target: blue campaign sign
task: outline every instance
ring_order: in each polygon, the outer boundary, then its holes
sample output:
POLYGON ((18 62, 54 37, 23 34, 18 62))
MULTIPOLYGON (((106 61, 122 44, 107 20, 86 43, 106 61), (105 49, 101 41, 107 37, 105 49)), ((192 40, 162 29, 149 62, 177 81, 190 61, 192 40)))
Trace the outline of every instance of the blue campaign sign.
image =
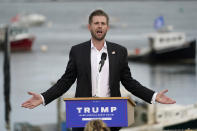
POLYGON ((66 121, 67 127, 85 127, 88 121, 96 119, 100 119, 104 121, 107 125, 109 127, 126 127, 128 126, 127 109, 127 101, 128 100, 124 99, 119 100, 113 99, 109 100, 72 100, 66 101, 66 121))

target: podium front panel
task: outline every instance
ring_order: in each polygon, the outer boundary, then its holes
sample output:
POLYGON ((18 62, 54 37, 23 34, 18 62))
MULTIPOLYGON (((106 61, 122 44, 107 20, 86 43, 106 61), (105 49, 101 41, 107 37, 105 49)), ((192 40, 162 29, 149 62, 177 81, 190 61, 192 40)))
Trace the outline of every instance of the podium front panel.
POLYGON ((115 99, 113 100, 73 100, 65 101, 66 105, 66 126, 69 127, 85 127, 85 126, 89 121, 97 119, 103 120, 107 125, 109 127, 126 127, 128 126, 128 122, 127 99, 115 99))

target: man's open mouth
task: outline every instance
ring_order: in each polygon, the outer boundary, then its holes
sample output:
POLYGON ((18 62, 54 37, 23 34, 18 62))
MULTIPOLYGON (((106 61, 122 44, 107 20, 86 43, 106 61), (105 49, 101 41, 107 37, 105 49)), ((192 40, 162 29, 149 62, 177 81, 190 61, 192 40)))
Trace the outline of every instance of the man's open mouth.
POLYGON ((102 31, 100 30, 96 32, 98 33, 96 34, 102 34, 102 31))

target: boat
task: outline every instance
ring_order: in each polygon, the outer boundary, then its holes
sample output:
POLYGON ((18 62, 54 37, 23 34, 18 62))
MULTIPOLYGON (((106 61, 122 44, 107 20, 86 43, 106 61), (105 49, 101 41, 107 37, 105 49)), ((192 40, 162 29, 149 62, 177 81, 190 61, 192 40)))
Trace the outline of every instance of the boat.
POLYGON ((161 63, 168 62, 195 62, 196 52, 196 40, 194 40, 186 41, 186 36, 184 32, 174 32, 165 30, 164 32, 163 30, 157 32, 151 33, 147 35, 148 41, 149 44, 147 48, 140 49, 138 48, 131 51, 128 51, 128 60, 140 62, 145 62, 156 63, 163 62, 161 63))
POLYGON ((135 123, 129 127, 121 129, 121 131, 131 131, 129 130, 136 131, 154 131, 173 130, 178 130, 197 129, 197 103, 189 105, 180 105, 176 104, 170 105, 154 104, 138 103, 137 102, 137 106, 135 108, 135 123))
POLYGON ((46 21, 46 17, 40 14, 34 13, 30 14, 24 13, 26 14, 18 14, 15 16, 11 18, 11 22, 13 25, 24 26, 28 27, 39 26, 43 25, 46 21))
MULTIPOLYGON (((32 48, 33 44, 35 40, 35 36, 34 35, 29 33, 28 30, 28 28, 20 26, 10 26, 9 38, 11 51, 30 51, 32 48)), ((1 43, 1 50, 2 48, 2 41, 1 43)), ((5 29, 3 28, 1 28, 1 30, 5 29)), ((3 35, 2 33, 1 36, 3 35)), ((4 31, 0 31, 2 32, 4 31)))
POLYGON ((183 32, 174 32, 173 30, 173 26, 169 25, 165 26, 164 17, 160 16, 155 19, 154 23, 154 27, 156 31, 157 32, 147 34, 148 43, 148 47, 147 48, 139 49, 139 48, 129 51, 128 52, 128 60, 139 62, 159 63, 175 63, 179 62, 180 63, 194 63, 195 65, 196 49, 196 40, 186 40, 186 34, 183 32))

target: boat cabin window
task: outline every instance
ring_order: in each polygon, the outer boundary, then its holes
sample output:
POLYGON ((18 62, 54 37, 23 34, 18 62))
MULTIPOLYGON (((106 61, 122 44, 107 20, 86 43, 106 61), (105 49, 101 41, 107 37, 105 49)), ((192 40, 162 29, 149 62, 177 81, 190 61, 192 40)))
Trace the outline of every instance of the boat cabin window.
POLYGON ((160 38, 160 39, 161 44, 164 40, 163 38, 160 38))
POLYGON ((12 27, 10 30, 10 35, 15 35, 23 33, 27 33, 27 28, 21 27, 12 27))
MULTIPOLYGON (((159 39, 160 43, 166 42, 170 42, 179 40, 179 41, 183 39, 180 35, 179 37, 165 38, 167 39, 161 38, 159 39)), ((154 41, 149 39, 149 43, 152 43, 150 41, 154 42, 154 41)), ((151 39, 152 39, 152 38, 151 37, 151 39)))
POLYGON ((180 40, 183 38, 180 36, 177 38, 180 40))

